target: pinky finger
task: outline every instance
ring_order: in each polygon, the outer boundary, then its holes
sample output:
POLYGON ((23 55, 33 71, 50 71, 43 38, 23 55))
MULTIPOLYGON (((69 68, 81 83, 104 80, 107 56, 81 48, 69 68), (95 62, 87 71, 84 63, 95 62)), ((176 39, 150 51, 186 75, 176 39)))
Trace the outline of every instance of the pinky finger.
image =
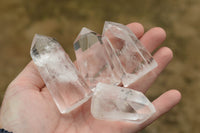
POLYGON ((144 123, 139 126, 138 129, 139 130, 140 130, 145 127, 147 126, 157 119, 164 114, 170 110, 177 104, 178 104, 181 99, 181 95, 179 91, 175 90, 171 90, 169 91, 168 91, 163 94, 155 100, 154 99, 153 103, 156 109, 156 113, 148 120, 144 123))

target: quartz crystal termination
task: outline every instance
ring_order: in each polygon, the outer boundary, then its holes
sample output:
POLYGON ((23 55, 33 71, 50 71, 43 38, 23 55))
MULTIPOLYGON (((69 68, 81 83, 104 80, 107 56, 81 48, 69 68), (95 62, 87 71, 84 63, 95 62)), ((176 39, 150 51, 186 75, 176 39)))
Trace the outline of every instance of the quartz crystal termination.
POLYGON ((115 69, 118 68, 113 66, 115 65, 109 56, 108 51, 109 49, 103 43, 102 37, 93 31, 84 27, 81 31, 76 39, 75 38, 74 46, 76 58, 76 63, 81 74, 86 81, 88 85, 89 85, 91 89, 95 87, 98 82, 100 82, 117 85, 121 82, 121 78, 118 70, 115 69))
POLYGON ((33 60, 38 69, 39 72, 42 78, 50 92, 58 108, 61 113, 67 113, 71 111, 79 106, 85 102, 91 97, 92 93, 91 89, 88 86, 80 74, 76 69, 69 57, 59 43, 54 39, 50 37, 40 35, 36 34, 34 37, 32 44, 30 53, 33 60))
POLYGON ((124 74, 122 76, 122 82, 125 87, 127 87, 134 82, 152 70, 156 67, 157 67, 157 63, 153 58, 149 52, 145 48, 133 33, 127 26, 118 23, 105 21, 103 32, 103 37, 107 39, 107 41, 110 45, 110 46, 113 50, 112 52, 116 54, 119 60, 119 63, 122 68, 124 74))
POLYGON ((143 93, 130 89, 111 85, 100 83, 98 83, 94 91, 93 98, 92 96, 91 111, 92 115, 97 119, 103 120, 120 121, 120 120, 124 121, 128 121, 139 124, 142 123, 152 116, 156 111, 153 104, 147 99, 143 93))

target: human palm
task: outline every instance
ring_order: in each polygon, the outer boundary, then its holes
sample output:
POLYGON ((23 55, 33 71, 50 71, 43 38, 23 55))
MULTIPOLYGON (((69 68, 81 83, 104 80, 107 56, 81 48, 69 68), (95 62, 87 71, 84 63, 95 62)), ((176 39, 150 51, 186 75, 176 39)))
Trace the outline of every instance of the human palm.
MULTIPOLYGON (((36 68, 31 61, 22 72, 18 76, 9 86, 6 92, 1 109, 0 116, 0 125, 4 128, 15 133, 80 133, 78 132, 85 133, 130 133, 137 132, 151 123, 178 103, 181 97, 180 93, 175 90, 171 90, 163 94, 153 102, 156 109, 156 113, 148 120, 146 122, 139 125, 131 123, 118 121, 114 122, 109 121, 97 120, 93 118, 90 112, 90 100, 77 109, 68 114, 60 114, 49 92, 41 78, 36 68)), ((136 35, 150 52, 151 52, 161 44, 165 39, 165 32, 160 28, 153 28, 148 31, 143 35, 144 30, 141 24, 136 23, 132 23, 127 25, 136 35)), ((143 82, 143 87, 134 88, 145 93, 149 87, 157 77, 161 71, 165 68, 172 58, 172 53, 170 49, 165 47, 161 47, 154 55, 154 59, 158 62, 158 67, 153 70, 155 76, 149 79, 146 75, 145 85, 143 82)))

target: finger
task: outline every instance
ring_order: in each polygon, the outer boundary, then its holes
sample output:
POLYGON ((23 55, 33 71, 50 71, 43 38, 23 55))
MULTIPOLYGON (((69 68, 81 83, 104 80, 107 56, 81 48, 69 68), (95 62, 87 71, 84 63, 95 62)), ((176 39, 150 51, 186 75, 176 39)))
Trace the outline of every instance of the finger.
POLYGON ((130 85, 129 84, 129 88, 134 88, 132 89, 140 91, 144 93, 145 93, 151 85, 156 79, 159 75, 165 68, 169 63, 172 59, 173 58, 173 54, 171 50, 172 49, 170 49, 166 47, 164 47, 160 48, 154 55, 154 58, 158 64, 158 66, 149 73, 143 76, 142 78, 130 85))
POLYGON ((144 33, 144 28, 142 24, 135 22, 133 23, 131 23, 126 26, 135 34, 137 38, 140 38, 144 33))
POLYGON ((172 59, 173 57, 173 53, 171 49, 167 47, 163 47, 159 49, 154 55, 155 56, 153 56, 157 63, 158 63, 158 67, 152 71, 158 76, 169 63, 172 59))
POLYGON ((17 77, 16 77, 14 81, 12 81, 8 88, 12 88, 14 86, 21 86, 22 88, 26 87, 27 88, 39 90, 43 87, 44 87, 44 83, 38 71, 37 70, 36 66, 34 64, 32 60, 17 77))
POLYGON ((179 91, 175 90, 171 90, 169 91, 168 91, 161 95, 160 97, 153 101, 154 106, 156 110, 156 113, 149 119, 144 123, 139 126, 138 130, 139 130, 147 126, 157 119, 164 114, 170 110, 177 104, 178 104, 181 99, 181 93, 179 91))
POLYGON ((157 48, 157 47, 163 43, 166 38, 166 33, 162 28, 158 27, 154 28, 153 28, 148 31, 142 36, 140 40, 141 42, 149 52, 151 52, 157 48))

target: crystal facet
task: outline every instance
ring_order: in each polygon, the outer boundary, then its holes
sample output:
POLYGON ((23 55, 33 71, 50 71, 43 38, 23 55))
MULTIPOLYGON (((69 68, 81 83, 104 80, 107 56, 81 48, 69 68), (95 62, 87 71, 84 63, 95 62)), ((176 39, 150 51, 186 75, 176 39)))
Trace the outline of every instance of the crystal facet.
POLYGON ((118 23, 110 22, 105 22, 104 27, 103 33, 103 37, 107 39, 109 43, 112 48, 114 53, 116 53, 121 65, 124 72, 123 76, 122 77, 122 82, 125 87, 129 86, 131 84, 149 72, 156 67, 157 67, 157 63, 156 62, 151 55, 145 48, 133 33, 127 26, 118 23))
POLYGON ((90 87, 90 88, 94 88, 98 82, 101 82, 111 84, 118 84, 122 81, 121 80, 117 71, 112 70, 118 68, 114 66, 113 62, 109 56, 108 51, 111 50, 104 46, 103 42, 102 37, 93 31, 90 30, 86 28, 83 28, 79 34, 77 38, 74 43, 74 47, 76 56, 76 63, 80 72, 90 87))
POLYGON ((120 120, 129 121, 134 123, 138 123, 138 124, 143 122, 153 115, 156 111, 152 103, 146 98, 144 94, 138 91, 131 89, 116 86, 100 83, 98 83, 94 91, 93 98, 92 96, 91 112, 93 116, 97 119, 106 120, 111 120, 116 121, 120 120))
POLYGON ((54 39, 50 37, 39 35, 36 34, 33 40, 31 50, 31 56, 40 73, 40 74, 51 94, 58 108, 61 113, 67 113, 71 111, 79 106, 85 102, 91 97, 92 93, 91 89, 88 86, 80 74, 76 69, 69 57, 65 52, 59 43, 54 39))

